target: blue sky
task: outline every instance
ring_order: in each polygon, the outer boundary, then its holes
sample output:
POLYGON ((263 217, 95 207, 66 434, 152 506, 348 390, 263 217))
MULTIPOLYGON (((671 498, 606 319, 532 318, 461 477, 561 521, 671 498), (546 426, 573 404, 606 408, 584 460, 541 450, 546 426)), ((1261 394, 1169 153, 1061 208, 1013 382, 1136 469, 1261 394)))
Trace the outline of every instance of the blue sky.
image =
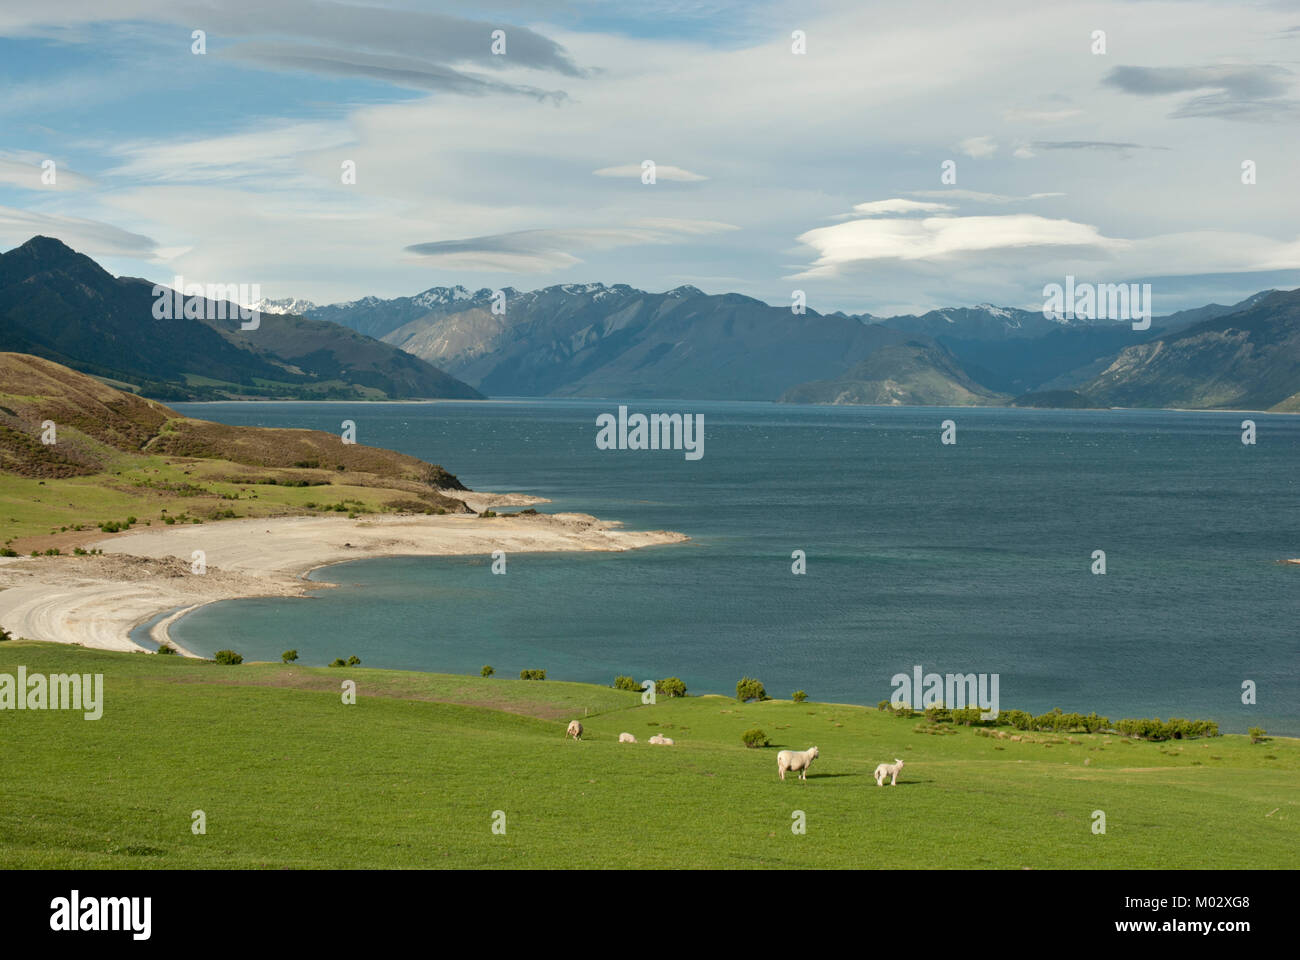
POLYGON ((1152 282, 1156 313, 1300 283, 1300 193, 1293 178, 1300 140, 1300 12, 1283 3, 1201 2, 802 3, 456 4, 299 0, 71 0, 0 7, 0 249, 41 233, 56 236, 117 272, 167 282, 257 283, 267 297, 297 296, 320 302, 411 294, 435 285, 532 288, 565 282, 621 282, 656 291, 684 284, 784 303, 800 288, 814 309, 887 314, 982 302, 1039 308, 1042 287, 1072 273, 1080 282, 1152 282), (191 52, 194 29, 206 31, 206 55, 191 52), (505 55, 491 53, 492 31, 505 31, 505 55), (41 182, 43 161, 56 161, 56 183, 41 182), (656 183, 641 182, 644 160, 656 163, 656 183), (1242 184, 1242 162, 1255 163, 1256 183, 1242 184), (341 182, 345 161, 356 163, 356 184, 341 182), (806 36, 806 53, 792 52, 794 30, 806 36), (955 165, 956 183, 942 179, 945 161, 955 165))

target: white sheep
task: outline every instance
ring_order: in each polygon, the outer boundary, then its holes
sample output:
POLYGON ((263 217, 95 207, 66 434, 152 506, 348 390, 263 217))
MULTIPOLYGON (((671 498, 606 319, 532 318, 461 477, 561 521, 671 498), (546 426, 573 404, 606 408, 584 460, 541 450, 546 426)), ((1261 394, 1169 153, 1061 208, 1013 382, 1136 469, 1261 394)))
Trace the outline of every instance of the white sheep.
POLYGON ((874 777, 878 786, 884 786, 883 781, 886 776, 891 778, 891 786, 896 785, 897 777, 904 765, 903 759, 896 758, 895 764, 880 763, 874 771, 874 777))
POLYGON ((670 738, 668 738, 660 734, 657 734, 649 738, 648 742, 652 744, 663 745, 674 745, 674 741, 670 738))
POLYGON ((783 750, 778 753, 777 760, 780 778, 783 782, 787 770, 799 772, 799 779, 806 780, 807 770, 813 760, 819 756, 818 748, 814 746, 804 751, 793 751, 783 750))
POLYGON ((636 743, 637 741, 634 735, 628 732, 624 732, 619 735, 619 743, 636 743))
POLYGON ((580 740, 583 730, 582 724, 578 720, 573 720, 568 725, 565 738, 572 737, 576 740, 580 740))

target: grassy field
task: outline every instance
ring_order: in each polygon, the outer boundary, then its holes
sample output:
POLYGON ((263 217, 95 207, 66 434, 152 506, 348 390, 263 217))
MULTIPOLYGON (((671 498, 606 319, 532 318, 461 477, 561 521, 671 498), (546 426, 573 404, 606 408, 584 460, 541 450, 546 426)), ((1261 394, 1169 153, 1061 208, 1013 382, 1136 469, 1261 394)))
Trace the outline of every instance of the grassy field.
POLYGON ((782 701, 744 704, 722 697, 691 697, 642 706, 638 694, 582 684, 263 664, 228 666, 149 654, 119 654, 25 641, 0 643, 0 673, 103 673, 106 703, 102 719, 88 722, 76 711, 0 711, 0 868, 705 867, 1295 868, 1300 865, 1300 741, 1279 738, 1253 745, 1243 736, 1149 744, 1108 736, 1034 734, 1020 742, 980 735, 974 727, 935 735, 923 723, 862 707, 782 701), (777 780, 776 751, 820 746, 807 782, 777 780), (871 776, 877 762, 906 759, 897 788, 877 788, 871 776), (767 731, 774 747, 747 750, 739 738, 752 725, 767 731), (583 742, 565 741, 564 726, 575 717, 587 727, 583 742), (357 704, 345 706, 338 691, 345 678, 357 682, 357 704), (206 812, 206 835, 190 832, 195 809, 206 812), (676 739, 672 748, 643 742, 656 731, 676 739), (492 833, 493 811, 505 811, 506 834, 492 833), (1106 834, 1092 833, 1094 810, 1105 811, 1106 834), (793 811, 806 814, 806 834, 792 833, 793 811), (616 742, 622 730, 638 736, 635 746, 616 742))
POLYGON ((392 501, 416 499, 409 489, 377 485, 374 477, 338 471, 252 467, 225 460, 125 454, 114 454, 108 471, 90 476, 43 479, 0 474, 0 541, 24 553, 53 546, 68 552, 68 544, 104 539, 98 524, 135 516, 140 526, 164 524, 164 517, 181 518, 179 522, 206 521, 231 510, 236 516, 272 516, 312 513, 325 504, 343 503, 359 512, 388 512, 392 501), (306 479, 317 485, 299 486, 251 482, 251 478, 306 479))

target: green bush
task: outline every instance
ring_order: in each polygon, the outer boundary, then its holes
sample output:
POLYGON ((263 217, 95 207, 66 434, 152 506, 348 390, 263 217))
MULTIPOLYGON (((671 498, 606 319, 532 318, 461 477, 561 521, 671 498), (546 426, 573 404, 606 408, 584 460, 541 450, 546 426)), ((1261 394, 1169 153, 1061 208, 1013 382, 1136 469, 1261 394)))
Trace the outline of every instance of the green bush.
POLYGON ((218 650, 214 657, 215 661, 220 664, 235 665, 242 663, 243 659, 241 655, 232 650, 218 650))
POLYGON ((478 518, 492 518, 498 516, 492 509, 486 509, 478 514, 478 518))
POLYGON ((924 715, 926 720, 932 723, 947 722, 952 721, 952 712, 940 705, 933 705, 924 709, 924 715))
POLYGON ((804 703, 807 699, 807 695, 805 691, 801 690, 798 690, 793 693, 792 698, 795 703, 804 703))
POLYGON ((752 728, 742 733, 742 742, 749 748, 761 748, 770 746, 770 741, 763 731, 758 728, 752 728))
POLYGON ((546 671, 543 669, 525 669, 520 671, 520 679, 527 680, 546 680, 546 671))
POLYGON ((495 671, 491 665, 484 665, 481 669, 480 675, 485 678, 494 676, 495 671))
POLYGON ((287 650, 282 653, 282 662, 287 664, 298 660, 299 656, 296 649, 290 649, 292 650, 287 650))
POLYGON ((641 685, 630 676, 622 675, 617 675, 614 680, 614 689, 640 692, 642 689, 641 685))
POLYGON ((345 660, 341 658, 335 658, 329 665, 329 667, 344 667, 348 665, 345 660))
POLYGON ((951 719, 954 724, 961 724, 970 726, 981 722, 981 716, 982 710, 978 707, 968 707, 966 708, 956 708, 951 711, 951 719))
POLYGON ((681 697, 685 697, 687 692, 686 684, 680 678, 670 677, 656 682, 655 686, 656 694, 666 696, 670 698, 681 697))
POLYGON ((348 666, 359 666, 362 662, 359 657, 353 655, 348 657, 346 664, 348 666))
MULTIPOLYGON (((1266 739, 1266 731, 1260 727, 1250 727, 1248 733, 1251 743, 1259 743, 1266 739)), ((8 639, 6 638, 0 638, 1 639, 8 639)))
POLYGON ((883 711, 891 709, 891 702, 886 699, 878 702, 877 707, 878 711, 883 711))
POLYGON ((750 677, 743 677, 736 685, 736 698, 742 702, 753 700, 764 701, 770 699, 761 681, 750 677))
POLYGON ((18 557, 18 552, 9 547, 5 547, 0 549, 0 557, 18 557))
POLYGON ((9 631, 2 627, 0 627, 0 642, 8 641, 13 639, 12 635, 9 631))
POLYGON ((156 652, 161 655, 176 655, 176 652, 173 648, 166 645, 160 645, 156 652))
POLYGON ((1166 723, 1158 718, 1124 718, 1115 725, 1115 731, 1127 737, 1156 741, 1176 739, 1219 736, 1218 724, 1209 720, 1192 721, 1181 718, 1171 718, 1166 723))

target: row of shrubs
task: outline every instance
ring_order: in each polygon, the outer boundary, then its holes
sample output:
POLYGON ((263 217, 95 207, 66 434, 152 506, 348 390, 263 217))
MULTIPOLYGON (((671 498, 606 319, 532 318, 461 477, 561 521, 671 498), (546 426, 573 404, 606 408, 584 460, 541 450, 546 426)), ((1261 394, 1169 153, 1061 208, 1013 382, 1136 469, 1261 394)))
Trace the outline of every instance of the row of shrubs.
MULTIPOLYGON (((981 718, 982 711, 980 707, 946 708, 938 703, 919 712, 928 722, 988 726, 1009 726, 1022 731, 1065 733, 1073 732, 1094 733, 1113 733, 1133 738, 1151 740, 1183 739, 1219 736, 1218 724, 1212 721, 1171 718, 1166 722, 1156 718, 1143 719, 1127 718, 1112 724, 1110 719, 1092 712, 1086 715, 1062 712, 1059 708, 1037 716, 1021 710, 1003 710, 995 719, 985 720, 981 718)), ((881 700, 877 709, 891 712, 897 716, 909 718, 919 714, 907 704, 894 705, 888 700, 881 700)))
MULTIPOLYGON (((687 693, 687 685, 677 676, 654 681, 655 692, 657 696, 678 697, 685 697, 687 693)), ((616 689, 640 692, 644 689, 641 683, 636 681, 633 677, 621 675, 615 677, 614 685, 616 689)))
MULTIPOLYGON (((237 665, 243 662, 242 655, 233 650, 218 650, 213 657, 216 663, 228 665, 237 665)), ((359 666, 362 662, 356 655, 345 658, 336 658, 328 665, 332 667, 359 666)), ((282 655, 282 663, 290 663, 298 660, 298 652, 294 650, 287 650, 282 655)), ((159 653, 174 653, 170 648, 160 648, 159 653)))

